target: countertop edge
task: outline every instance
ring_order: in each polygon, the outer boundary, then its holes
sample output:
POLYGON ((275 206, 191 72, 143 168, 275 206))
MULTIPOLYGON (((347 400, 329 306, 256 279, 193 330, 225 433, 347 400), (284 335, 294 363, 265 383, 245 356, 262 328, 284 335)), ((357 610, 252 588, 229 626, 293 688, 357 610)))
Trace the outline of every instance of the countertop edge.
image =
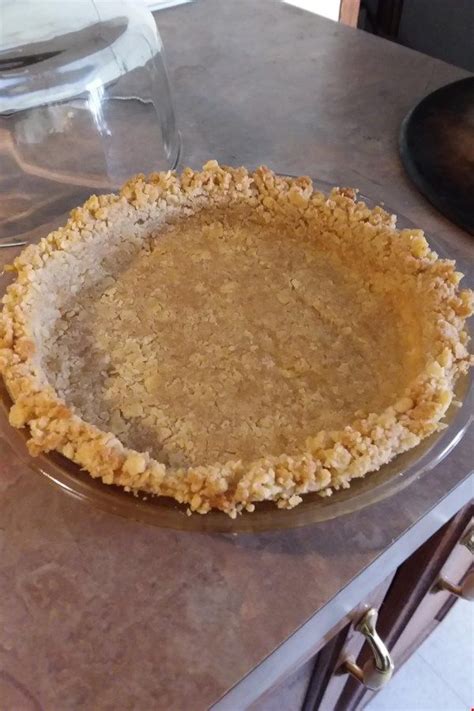
POLYGON ((287 674, 305 662, 311 655, 315 646, 315 641, 323 639, 338 622, 347 615, 393 571, 407 559, 407 547, 411 553, 418 548, 458 512, 472 498, 473 476, 472 470, 464 479, 418 521, 395 541, 372 563, 343 588, 282 644, 210 707, 214 711, 234 711, 246 708, 253 703, 272 687, 283 680, 287 674), (258 694, 253 693, 258 688, 258 694))

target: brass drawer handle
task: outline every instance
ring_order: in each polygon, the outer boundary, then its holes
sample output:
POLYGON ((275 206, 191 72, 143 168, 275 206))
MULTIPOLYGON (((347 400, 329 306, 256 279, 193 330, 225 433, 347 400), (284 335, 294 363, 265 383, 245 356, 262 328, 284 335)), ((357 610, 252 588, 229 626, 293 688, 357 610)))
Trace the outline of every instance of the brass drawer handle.
POLYGON ((471 528, 461 540, 460 543, 466 547, 468 549, 470 553, 474 555, 474 527, 471 527, 471 528))
POLYGON ((474 601, 474 570, 466 576, 462 584, 458 585, 451 583, 448 579, 440 578, 437 582, 433 591, 433 592, 446 591, 457 597, 471 601, 474 601))
POLYGON ((355 629, 363 634, 371 649, 374 657, 366 663, 363 668, 359 667, 353 660, 349 659, 343 663, 341 672, 350 674, 367 687, 372 690, 378 690, 389 682, 393 674, 394 669, 394 665, 390 655, 384 643, 376 631, 376 625, 378 614, 376 609, 370 608, 356 625, 355 629))

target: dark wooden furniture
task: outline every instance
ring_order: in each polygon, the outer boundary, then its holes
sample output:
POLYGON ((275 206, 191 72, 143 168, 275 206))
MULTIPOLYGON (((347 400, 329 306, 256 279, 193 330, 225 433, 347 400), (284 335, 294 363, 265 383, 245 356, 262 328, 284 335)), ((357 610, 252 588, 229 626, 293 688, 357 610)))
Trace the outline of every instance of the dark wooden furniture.
POLYGON ((343 625, 323 646, 315 642, 316 654, 250 707, 251 711, 274 711, 279 708, 288 711, 359 711, 376 693, 346 672, 346 660, 355 661, 360 668, 371 663, 372 652, 361 634, 356 631, 355 625, 367 609, 373 608, 378 610, 377 630, 389 651, 397 671, 442 620, 455 603, 458 596, 473 596, 474 584, 473 551, 474 547, 473 503, 464 508, 420 547, 391 575, 384 581, 351 612, 352 621, 343 625))
POLYGON ((355 28, 357 27, 359 15, 360 5, 361 0, 341 0, 339 15, 339 21, 342 23, 355 28))
POLYGON ((401 18, 403 10, 404 0, 384 0, 374 3, 369 0, 361 0, 361 7, 363 11, 362 21, 359 27, 382 37, 396 41, 397 39, 401 18))

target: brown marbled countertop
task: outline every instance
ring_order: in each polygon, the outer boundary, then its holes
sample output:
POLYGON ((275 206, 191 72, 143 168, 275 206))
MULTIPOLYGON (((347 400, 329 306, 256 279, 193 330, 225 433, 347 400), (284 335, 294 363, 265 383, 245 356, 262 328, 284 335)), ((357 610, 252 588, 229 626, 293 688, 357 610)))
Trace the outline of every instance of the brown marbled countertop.
MULTIPOLYGON (((304 632, 322 636, 471 496, 467 477, 472 466, 474 447, 472 430, 443 464, 392 498, 344 518, 293 531, 240 536, 179 533, 156 529, 90 509, 52 488, 44 479, 25 470, 4 441, 0 445, 0 711, 129 711, 206 709, 252 671, 272 680, 268 655, 296 660, 305 654, 304 632)), ((281 172, 310 174, 335 184, 354 185, 447 241, 451 253, 473 259, 471 239, 432 209, 405 178, 396 152, 399 122, 414 103, 432 89, 467 74, 461 70, 396 45, 269 0, 199 0, 195 3, 158 13, 159 26, 166 48, 184 146, 182 164, 197 166, 212 156, 228 164, 267 164, 281 172)), ((216 706, 237 711, 251 701, 251 686, 245 681, 216 706)), ((10 259, 9 249, 2 251, 0 260, 10 259)))

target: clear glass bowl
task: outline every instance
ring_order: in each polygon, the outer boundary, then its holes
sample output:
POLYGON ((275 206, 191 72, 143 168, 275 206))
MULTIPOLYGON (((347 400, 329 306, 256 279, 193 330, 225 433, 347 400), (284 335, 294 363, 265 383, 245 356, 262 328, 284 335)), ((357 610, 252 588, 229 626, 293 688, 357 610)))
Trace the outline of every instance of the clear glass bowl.
POLYGON ((92 193, 114 190, 135 173, 173 169, 178 162, 180 146, 161 42, 153 15, 137 0, 68 0, 62 4, 34 0, 17 0, 2 5, 0 41, 0 188, 3 204, 0 213, 0 246, 30 241, 52 229, 67 211, 80 204, 92 193))
MULTIPOLYGON (((269 502, 258 504, 254 513, 244 513, 234 520, 219 511, 213 511, 205 515, 194 514, 188 517, 186 507, 164 497, 136 496, 125 492, 119 487, 106 485, 92 477, 62 455, 55 453, 33 458, 28 454, 26 446, 26 431, 13 429, 8 422, 8 410, 11 402, 0 380, 0 434, 11 446, 18 457, 32 470, 77 499, 108 512, 161 527, 182 530, 208 532, 256 532, 297 527, 334 518, 363 508, 395 494, 437 466, 460 441, 473 421, 474 389, 471 376, 459 378, 455 391, 457 400, 462 406, 451 405, 445 419, 447 428, 430 436, 413 449, 400 455, 377 471, 352 481, 349 489, 338 491, 326 499, 314 494, 305 495, 301 504, 292 510, 281 510, 269 502)), ((438 240, 430 239, 430 245, 443 257, 447 257, 445 248, 438 240)), ((315 187, 327 193, 331 188, 330 184, 314 180, 315 187)), ((402 228, 414 226, 406 219, 398 216, 398 225, 402 228)), ((4 290, 9 276, 4 274, 0 279, 0 294, 4 290)), ((367 198, 360 196, 371 207, 374 203, 367 198)), ((458 263, 461 272, 464 266, 458 263)))

